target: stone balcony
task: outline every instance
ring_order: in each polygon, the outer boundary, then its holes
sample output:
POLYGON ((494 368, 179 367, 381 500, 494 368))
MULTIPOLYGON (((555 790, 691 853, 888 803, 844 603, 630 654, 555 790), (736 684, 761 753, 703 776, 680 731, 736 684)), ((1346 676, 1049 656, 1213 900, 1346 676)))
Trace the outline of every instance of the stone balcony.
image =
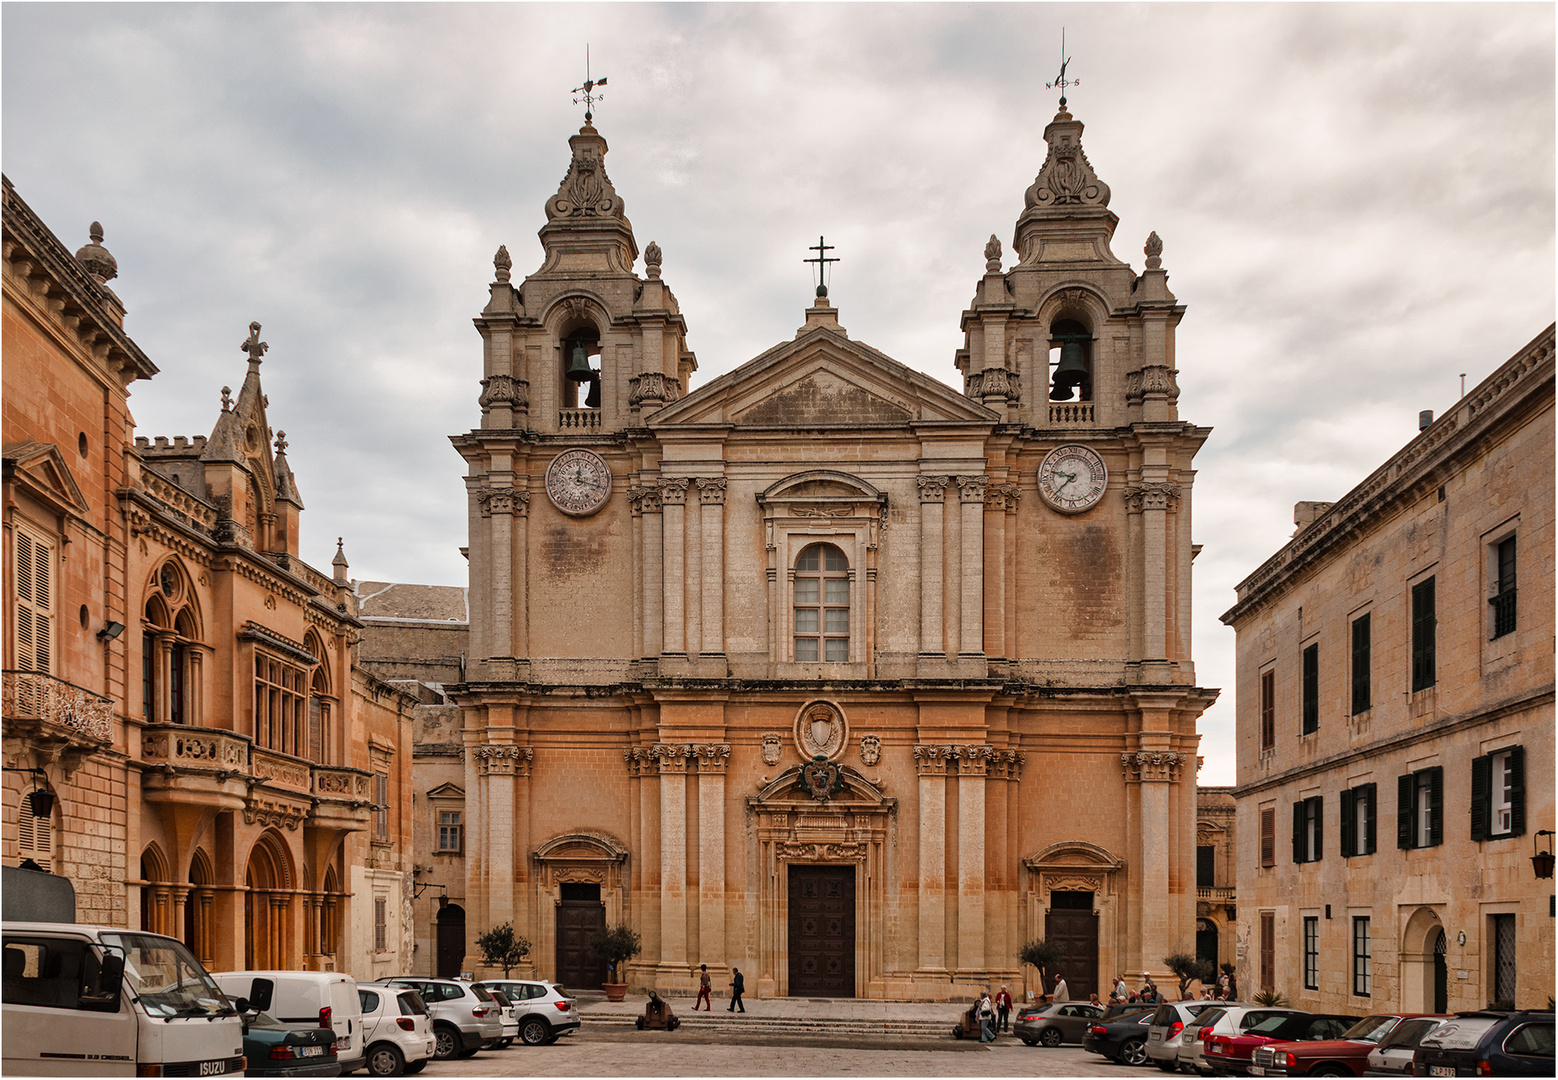
POLYGON ((30 749, 61 758, 68 772, 87 756, 108 747, 113 740, 114 714, 112 700, 53 676, 29 671, 5 670, 0 688, 0 711, 3 715, 7 758, 11 758, 13 749, 30 749))
POLYGON ((1197 900, 1220 902, 1228 902, 1234 899, 1235 891, 1234 887, 1220 886, 1198 886, 1197 891, 1197 900))
POLYGON ((174 724, 147 725, 141 732, 142 791, 148 801, 199 806, 214 805, 223 810, 243 810, 248 800, 249 782, 252 776, 250 757, 251 744, 247 737, 223 730, 174 724))
POLYGON ((314 766, 312 770, 313 809, 309 823, 317 827, 339 829, 345 831, 362 831, 369 827, 372 808, 370 775, 366 770, 344 767, 314 766))

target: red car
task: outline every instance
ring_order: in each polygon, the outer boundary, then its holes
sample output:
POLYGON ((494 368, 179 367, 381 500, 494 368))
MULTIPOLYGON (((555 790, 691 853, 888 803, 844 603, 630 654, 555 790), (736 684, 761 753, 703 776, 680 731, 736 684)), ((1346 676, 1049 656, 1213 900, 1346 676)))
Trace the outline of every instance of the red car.
POLYGON ((1278 1042, 1256 1047, 1251 1058, 1250 1073, 1256 1076, 1363 1076, 1368 1066, 1368 1055, 1405 1018, 1428 1014, 1375 1014, 1361 1020, 1337 1039, 1278 1042))
POLYGON ((1251 1059, 1256 1048, 1277 1042, 1330 1040, 1338 1039, 1358 1022, 1359 1016, 1303 1013, 1298 1015, 1274 1016, 1238 1034, 1215 1034, 1204 1047, 1203 1060, 1217 1075, 1246 1075, 1250 1070, 1251 1059))

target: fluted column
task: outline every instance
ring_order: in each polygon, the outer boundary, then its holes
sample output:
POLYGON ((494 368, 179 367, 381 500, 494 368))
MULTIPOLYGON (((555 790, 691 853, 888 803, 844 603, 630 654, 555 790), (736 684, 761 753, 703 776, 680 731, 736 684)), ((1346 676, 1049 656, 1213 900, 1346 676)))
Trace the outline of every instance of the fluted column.
POLYGON ((657 761, 660 780, 660 825, 661 936, 660 969, 685 969, 687 960, 687 879, 686 778, 689 748, 683 745, 655 744, 651 750, 657 761))
POLYGON ((986 777, 993 750, 988 744, 957 747, 958 793, 958 864, 957 899, 958 949, 957 969, 967 972, 981 972, 986 964, 985 933, 986 881, 985 876, 986 822, 986 777))
POLYGON ((684 597, 685 583, 685 495, 689 480, 678 478, 660 479, 659 484, 663 513, 664 549, 663 556, 664 636, 663 653, 670 656, 686 656, 686 623, 684 597))
POLYGON ((918 971, 942 975, 946 970, 946 912, 945 901, 946 849, 946 792, 948 763, 955 760, 955 748, 935 745, 915 745, 913 752, 919 778, 919 848, 918 852, 919 924, 918 971))
POLYGON ((725 926, 726 877, 725 856, 725 775, 731 752, 729 743, 695 744, 692 748, 698 771, 697 785, 699 832, 699 876, 698 899, 699 909, 697 955, 707 957, 724 957, 726 953, 725 926))
POLYGON ((945 651, 943 636, 943 510, 944 494, 949 478, 945 476, 922 475, 917 477, 921 506, 920 520, 921 528, 921 633, 920 656, 941 656, 945 651))
POLYGON ((960 638, 958 650, 960 656, 980 656, 984 654, 983 620, 984 572, 984 540, 983 535, 985 494, 990 478, 984 475, 957 477, 960 495, 961 529, 961 595, 960 638))
POLYGON ((723 616, 724 546, 724 508, 727 480, 723 477, 698 477, 702 539, 701 638, 699 649, 701 655, 723 655, 725 651, 723 616))

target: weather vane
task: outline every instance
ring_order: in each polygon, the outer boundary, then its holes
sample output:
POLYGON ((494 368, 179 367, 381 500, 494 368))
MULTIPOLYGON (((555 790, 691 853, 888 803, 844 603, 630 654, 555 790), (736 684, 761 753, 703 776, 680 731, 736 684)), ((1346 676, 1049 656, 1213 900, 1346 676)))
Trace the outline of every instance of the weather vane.
POLYGON ((1068 78, 1066 73, 1070 58, 1066 55, 1065 44, 1065 30, 1063 26, 1062 35, 1061 64, 1059 75, 1054 81, 1046 84, 1046 88, 1059 88, 1062 92, 1059 103, 1063 109, 1066 104, 1065 91, 1067 87, 1081 84, 1078 79, 1068 78))
POLYGON ((834 245, 826 245, 823 237, 819 235, 819 243, 807 249, 819 252, 816 257, 803 260, 807 264, 817 264, 818 283, 815 294, 819 298, 826 298, 828 294, 826 283, 827 265, 841 261, 836 257, 826 257, 826 251, 836 249, 834 245))
POLYGON ((603 77, 597 80, 590 77, 589 48, 587 43, 586 54, 586 79, 582 85, 573 89, 572 93, 576 95, 573 99, 574 104, 584 103, 586 107, 585 119, 587 123, 591 122, 593 115, 592 111, 594 103, 603 99, 603 95, 593 93, 596 87, 603 87, 607 85, 607 78, 603 77))

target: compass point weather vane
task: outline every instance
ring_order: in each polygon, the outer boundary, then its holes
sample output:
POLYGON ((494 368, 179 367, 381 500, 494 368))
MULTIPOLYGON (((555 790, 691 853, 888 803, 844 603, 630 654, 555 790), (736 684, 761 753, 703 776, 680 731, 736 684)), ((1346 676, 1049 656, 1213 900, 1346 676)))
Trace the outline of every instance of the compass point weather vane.
POLYGON ((576 96, 572 99, 574 104, 582 103, 586 105, 585 120, 587 124, 592 121, 594 104, 603 99, 603 95, 594 93, 595 88, 607 86, 607 78, 593 79, 590 74, 589 47, 587 43, 586 52, 586 79, 581 86, 575 87, 572 92, 576 96))
POLYGON ((1068 87, 1080 84, 1080 80, 1073 78, 1068 78, 1067 71, 1070 59, 1066 54, 1065 43, 1065 30, 1063 26, 1062 32, 1061 65, 1059 74, 1055 80, 1046 84, 1046 88, 1058 88, 1062 91, 1059 103, 1063 109, 1066 104, 1065 92, 1068 87))

